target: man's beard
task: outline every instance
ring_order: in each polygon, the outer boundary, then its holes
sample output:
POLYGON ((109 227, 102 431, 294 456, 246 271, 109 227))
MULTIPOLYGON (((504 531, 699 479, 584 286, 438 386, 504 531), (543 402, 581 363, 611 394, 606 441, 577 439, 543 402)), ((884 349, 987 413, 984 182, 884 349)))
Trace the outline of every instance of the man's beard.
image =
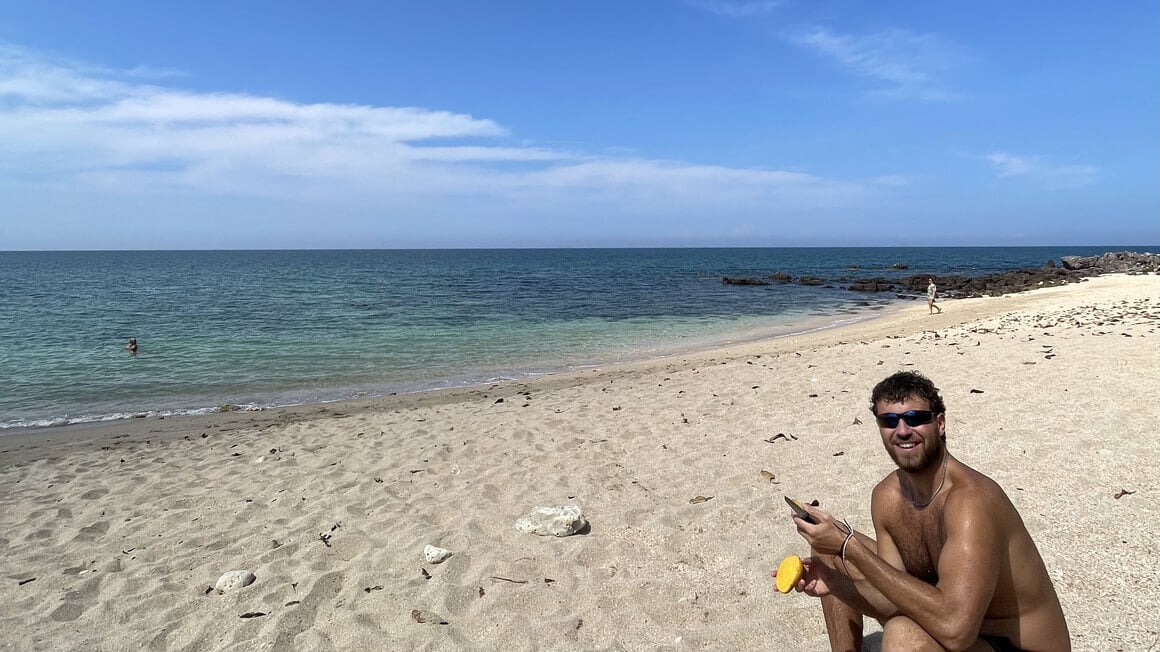
POLYGON ((898 468, 909 473, 920 473, 938 464, 943 447, 942 435, 923 441, 923 455, 917 458, 909 457, 901 461, 893 445, 887 446, 888 453, 898 468))

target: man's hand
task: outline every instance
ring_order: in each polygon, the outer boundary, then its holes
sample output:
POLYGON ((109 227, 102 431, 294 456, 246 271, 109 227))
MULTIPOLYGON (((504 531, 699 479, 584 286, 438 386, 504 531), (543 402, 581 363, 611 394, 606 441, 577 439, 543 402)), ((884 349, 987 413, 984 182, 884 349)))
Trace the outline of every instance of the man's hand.
POLYGON ((831 555, 838 555, 848 534, 846 527, 823 510, 810 506, 805 506, 806 511, 819 523, 813 525, 794 515, 793 519, 798 532, 807 542, 816 553, 831 555))
MULTIPOLYGON (((831 594, 830 583, 833 571, 825 565, 811 557, 807 557, 802 560, 805 569, 802 578, 795 587, 796 592, 803 592, 813 597, 821 597, 831 594)), ((773 570, 770 575, 776 579, 778 570, 773 570)))

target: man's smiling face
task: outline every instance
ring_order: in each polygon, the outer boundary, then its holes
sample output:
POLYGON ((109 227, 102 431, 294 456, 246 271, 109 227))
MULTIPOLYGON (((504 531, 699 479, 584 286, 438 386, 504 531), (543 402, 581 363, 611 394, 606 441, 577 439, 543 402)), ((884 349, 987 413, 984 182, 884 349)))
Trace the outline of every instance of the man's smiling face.
POLYGON ((943 446, 943 436, 945 432, 945 413, 930 414, 931 407, 927 400, 913 397, 909 397, 899 402, 880 401, 875 407, 875 413, 884 445, 889 455, 900 469, 913 473, 921 472, 938 462, 943 446))

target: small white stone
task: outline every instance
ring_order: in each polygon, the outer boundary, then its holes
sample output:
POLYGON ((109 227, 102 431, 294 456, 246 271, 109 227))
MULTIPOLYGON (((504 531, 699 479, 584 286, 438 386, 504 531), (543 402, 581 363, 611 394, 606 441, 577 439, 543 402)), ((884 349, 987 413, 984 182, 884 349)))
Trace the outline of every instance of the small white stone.
POLYGON ((218 580, 215 586, 215 590, 219 593, 225 593, 237 590, 253 583, 257 579, 252 572, 243 570, 225 572, 218 580))
POLYGON ((587 523, 579 506, 573 505, 567 505, 558 507, 536 507, 528 516, 518 519, 515 524, 516 530, 542 535, 550 535, 560 537, 572 535, 586 527, 587 523))
POLYGON ((435 564, 443 562, 453 554, 451 551, 428 544, 425 547, 423 553, 427 562, 435 564))

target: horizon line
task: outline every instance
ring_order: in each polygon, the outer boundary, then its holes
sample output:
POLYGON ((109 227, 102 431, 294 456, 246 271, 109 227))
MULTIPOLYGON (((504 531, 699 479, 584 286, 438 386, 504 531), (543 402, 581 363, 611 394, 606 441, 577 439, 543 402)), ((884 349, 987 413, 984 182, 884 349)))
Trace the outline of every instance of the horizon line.
POLYGON ((697 245, 671 246, 643 245, 599 246, 522 246, 500 247, 491 246, 463 247, 340 247, 233 248, 213 249, 200 248, 140 249, 22 249, 0 250, 0 254, 21 253, 156 253, 177 252, 184 253, 207 252, 259 252, 354 251, 548 251, 571 250, 638 250, 661 249, 943 249, 1028 248, 1107 247, 1111 251, 1135 251, 1139 253, 1147 253, 1154 249, 1160 252, 1160 242, 1142 245, 1080 244, 996 244, 974 245, 936 245, 930 244, 908 245, 697 245))

